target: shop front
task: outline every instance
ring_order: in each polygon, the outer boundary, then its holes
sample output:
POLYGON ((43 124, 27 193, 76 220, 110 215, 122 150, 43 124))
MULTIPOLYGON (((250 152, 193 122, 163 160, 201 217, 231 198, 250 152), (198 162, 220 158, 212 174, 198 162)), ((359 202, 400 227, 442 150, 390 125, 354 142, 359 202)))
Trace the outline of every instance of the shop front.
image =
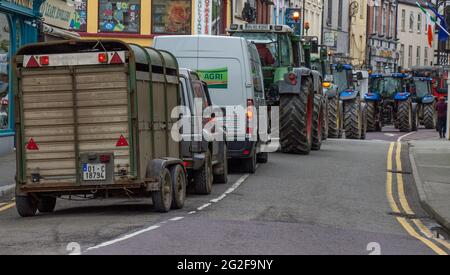
POLYGON ((232 0, 130 0, 126 1, 120 0, 72 0, 76 13, 76 19, 71 26, 71 30, 78 32, 81 37, 87 39, 106 39, 110 38, 119 39, 129 43, 135 43, 144 46, 151 46, 154 37, 160 35, 222 34, 224 34, 230 23, 231 5, 232 0))
POLYGON ((40 15, 39 10, 40 5, 45 0, 0 0, 0 155, 4 154, 10 151, 14 148, 14 102, 12 93, 11 72, 11 58, 20 47, 26 44, 38 41, 38 20, 40 15))

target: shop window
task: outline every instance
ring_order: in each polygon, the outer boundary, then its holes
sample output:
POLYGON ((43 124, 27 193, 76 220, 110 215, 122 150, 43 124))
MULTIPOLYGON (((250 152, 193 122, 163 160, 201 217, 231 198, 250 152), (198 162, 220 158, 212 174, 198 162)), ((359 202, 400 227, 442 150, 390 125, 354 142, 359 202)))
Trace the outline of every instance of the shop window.
POLYGON ((73 3, 75 11, 75 17, 71 20, 70 24, 70 28, 75 31, 86 32, 87 30, 87 0, 73 0, 73 3))
POLYGON ((9 81, 9 57, 10 37, 9 26, 8 21, 6 15, 0 13, 0 130, 9 129, 9 81))
POLYGON ((141 9, 140 0, 130 0, 126 1, 118 0, 99 0, 99 32, 115 32, 136 33, 140 33, 140 11, 141 9))
POLYGON ((155 34, 191 34, 191 23, 192 11, 191 0, 152 0, 152 32, 155 34))

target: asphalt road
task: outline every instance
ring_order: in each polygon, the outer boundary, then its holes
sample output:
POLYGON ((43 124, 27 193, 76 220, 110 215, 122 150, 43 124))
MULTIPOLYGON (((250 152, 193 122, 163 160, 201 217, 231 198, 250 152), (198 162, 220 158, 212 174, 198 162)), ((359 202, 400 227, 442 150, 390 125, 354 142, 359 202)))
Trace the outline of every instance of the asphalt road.
MULTIPOLYGON (((6 204, 9 208, 0 205, 0 254, 67 254, 71 251, 87 254, 300 254, 441 254, 450 252, 447 241, 433 238, 431 230, 437 224, 428 218, 417 202, 417 196, 410 170, 406 144, 401 146, 395 142, 403 133, 391 132, 369 134, 367 141, 327 140, 321 152, 314 152, 309 156, 288 155, 277 153, 271 155, 268 164, 260 165, 255 175, 232 174, 228 185, 214 185, 213 192, 210 196, 189 196, 184 209, 164 214, 154 212, 150 200, 99 200, 83 202, 58 201, 56 213, 24 219, 19 218, 12 204, 6 204)), ((435 137, 435 132, 422 130, 405 138, 435 137)))

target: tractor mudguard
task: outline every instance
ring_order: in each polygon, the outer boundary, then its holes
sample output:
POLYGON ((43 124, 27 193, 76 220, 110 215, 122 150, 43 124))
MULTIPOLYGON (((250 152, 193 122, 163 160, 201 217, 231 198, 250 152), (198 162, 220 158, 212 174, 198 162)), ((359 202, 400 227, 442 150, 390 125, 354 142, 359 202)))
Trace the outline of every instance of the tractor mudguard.
POLYGON ((431 95, 426 95, 428 96, 424 96, 422 99, 422 103, 425 104, 431 104, 435 102, 435 97, 431 95))
POLYGON ((345 90, 340 93, 340 99, 344 101, 351 100, 355 99, 358 95, 358 91, 354 90, 345 90))
POLYGON ((311 72, 313 79, 313 86, 314 92, 315 94, 319 94, 320 89, 322 84, 322 78, 321 74, 317 71, 313 71, 315 70, 311 71, 311 72))
POLYGON ((377 102, 381 101, 381 98, 379 94, 375 93, 370 93, 372 94, 366 94, 364 95, 364 99, 367 103, 367 101, 372 102, 377 102))
POLYGON ((312 72, 311 70, 307 68, 302 67, 300 68, 294 68, 292 72, 287 73, 284 75, 284 79, 278 82, 279 95, 280 94, 299 94, 301 90, 302 77, 303 78, 307 76, 312 76, 312 72), (291 83, 290 79, 289 81, 289 76, 291 73, 295 73, 297 77, 297 81, 296 81, 295 85, 291 83))
POLYGON ((409 92, 403 92, 401 93, 396 93, 394 97, 394 100, 397 101, 405 101, 409 99, 411 95, 409 92))

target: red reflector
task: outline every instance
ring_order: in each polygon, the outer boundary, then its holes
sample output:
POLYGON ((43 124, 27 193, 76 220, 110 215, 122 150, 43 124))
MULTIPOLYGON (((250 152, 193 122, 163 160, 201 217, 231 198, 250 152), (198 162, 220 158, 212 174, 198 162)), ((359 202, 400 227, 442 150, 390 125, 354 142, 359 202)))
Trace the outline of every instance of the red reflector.
POLYGON ((245 155, 250 155, 250 150, 244 150, 243 153, 245 155))
POLYGON ((184 167, 191 167, 192 166, 191 162, 187 161, 184 161, 183 163, 184 167))
POLYGON ((100 155, 100 158, 99 158, 102 163, 109 163, 111 158, 111 156, 109 155, 100 155))
POLYGON ((45 66, 49 65, 49 56, 40 56, 39 58, 41 66, 45 66))
POLYGON ((26 66, 28 68, 36 68, 40 67, 40 66, 35 57, 33 56, 31 56, 26 66))
POLYGON ((114 54, 111 59, 110 64, 122 64, 123 62, 121 58, 117 52, 115 53, 114 54))
POLYGON ((26 148, 29 150, 39 150, 39 148, 35 142, 33 138, 30 138, 29 142, 27 144, 26 148))
POLYGON ((127 141, 123 135, 121 135, 121 136, 117 142, 116 145, 116 147, 124 147, 129 146, 128 142, 127 141))
POLYGON ((98 57, 98 61, 101 63, 107 63, 108 61, 108 57, 106 53, 99 53, 98 57))

